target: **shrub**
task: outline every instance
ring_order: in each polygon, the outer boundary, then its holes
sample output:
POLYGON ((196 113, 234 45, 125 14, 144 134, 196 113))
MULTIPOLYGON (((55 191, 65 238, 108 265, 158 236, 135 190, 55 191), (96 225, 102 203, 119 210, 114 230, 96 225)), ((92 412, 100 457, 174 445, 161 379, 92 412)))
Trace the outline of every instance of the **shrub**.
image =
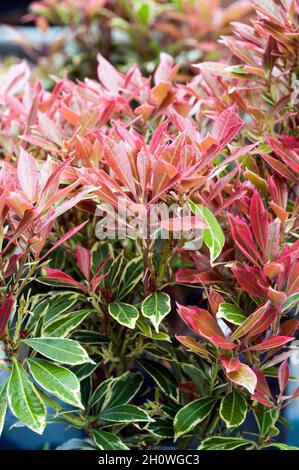
POLYGON ((98 79, 75 83, 66 78, 57 80, 52 91, 45 91, 24 63, 12 67, 2 79, 1 100, 1 257, 0 262, 1 284, 0 331, 5 355, 1 365, 10 375, 1 387, 1 422, 3 426, 7 403, 19 422, 41 434, 47 422, 63 422, 85 430, 86 438, 76 447, 108 449, 145 448, 168 442, 189 448, 212 449, 288 448, 274 442, 285 405, 299 396, 298 388, 291 396, 286 391, 290 376, 288 362, 295 349, 299 287, 298 194, 298 142, 295 90, 285 88, 295 86, 296 67, 293 58, 297 46, 297 2, 282 2, 280 6, 259 2, 257 19, 243 30, 248 47, 234 39, 223 39, 234 53, 243 51, 242 64, 202 63, 199 75, 188 84, 176 83, 178 65, 164 52, 153 78, 144 77, 136 65, 123 75, 104 58, 98 55, 98 79), (248 430, 246 417, 255 416, 256 438, 248 430))

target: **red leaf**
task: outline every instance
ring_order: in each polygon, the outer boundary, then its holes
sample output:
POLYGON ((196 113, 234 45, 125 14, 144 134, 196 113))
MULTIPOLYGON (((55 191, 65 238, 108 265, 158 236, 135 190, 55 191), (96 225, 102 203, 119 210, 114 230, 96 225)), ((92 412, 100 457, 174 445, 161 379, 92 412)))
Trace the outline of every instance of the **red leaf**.
POLYGON ((12 293, 2 302, 2 304, 0 308, 0 336, 2 336, 5 331, 7 325, 12 311, 14 301, 12 293))
POLYGON ((297 388, 293 394, 292 393, 291 399, 293 400, 299 397, 299 387, 297 387, 297 388))
POLYGON ((287 360, 283 361, 279 368, 278 373, 278 377, 280 392, 283 393, 286 388, 287 387, 290 376, 290 372, 288 364, 288 360, 286 359, 287 360))
POLYGON ((210 288, 208 298, 209 304, 209 308, 213 315, 216 317, 217 312, 220 304, 224 303, 225 301, 221 294, 220 294, 212 288, 210 288))
POLYGON ((209 339, 213 345, 225 350, 231 350, 235 348, 237 346, 231 340, 226 338, 222 336, 213 336, 209 338, 209 339))
POLYGON ((247 334, 253 329, 255 325, 257 325, 267 309, 267 304, 264 305, 258 308, 243 321, 233 333, 231 336, 231 339, 234 340, 239 338, 247 334))
POLYGON ((235 107, 234 105, 222 112, 216 119, 213 126, 212 133, 212 137, 216 140, 223 145, 231 141, 243 126, 243 121, 239 117, 235 111, 235 107))
POLYGON ((251 399, 259 402, 268 407, 273 407, 272 398, 271 392, 264 374, 262 371, 256 368, 251 369, 253 370, 257 378, 257 384, 255 392, 251 397, 251 399))
POLYGON ((190 328, 197 334, 202 336, 207 339, 211 339, 211 337, 218 336, 222 337, 225 339, 221 330, 217 322, 211 314, 207 311, 194 306, 195 307, 186 307, 182 305, 177 304, 179 314, 182 319, 187 325, 190 328))
POLYGON ((297 292, 299 289, 299 260, 297 260, 297 261, 293 263, 290 269, 287 285, 287 292, 289 296, 292 293, 297 292))
POLYGON ((244 268, 230 267, 233 273, 241 287, 249 294, 258 297, 262 299, 267 299, 267 289, 260 286, 259 281, 262 281, 266 287, 269 283, 267 279, 261 270, 244 265, 244 268))
POLYGON ((241 363, 239 359, 234 357, 229 357, 222 355, 220 358, 221 363, 227 374, 228 373, 235 371, 239 369, 241 365, 241 363))
POLYGON ((253 351, 251 350, 261 351, 275 348, 280 347, 295 339, 294 337, 278 336, 276 336, 264 341, 263 343, 255 345, 247 349, 253 351))
POLYGON ((130 160, 125 146, 122 142, 115 142, 110 138, 106 137, 106 139, 101 142, 101 138, 99 136, 100 143, 104 144, 105 151, 104 153, 106 162, 119 180, 126 186, 130 189, 134 196, 136 196, 136 190, 134 178, 132 171, 130 160))
POLYGON ((211 272, 200 272, 200 274, 197 270, 190 268, 183 268, 179 270, 178 270, 176 274, 176 281, 180 283, 195 284, 202 284, 204 285, 213 284, 218 282, 222 282, 218 279, 217 275, 211 272))
POLYGON ((87 219, 86 221, 79 225, 71 229, 62 236, 49 250, 45 253, 41 259, 41 260, 47 257, 53 251, 65 242, 72 237, 84 227, 88 221, 87 219))
POLYGON ((289 169, 290 167, 298 176, 299 172, 299 161, 298 152, 287 147, 287 146, 280 142, 276 139, 272 137, 266 137, 266 143, 274 150, 276 154, 280 156, 289 169))
POLYGON ((259 260, 260 256, 256 246, 253 239, 252 234, 247 224, 239 217, 229 214, 229 221, 231 233, 234 240, 239 249, 248 260, 252 262, 255 266, 259 266, 259 260))
POLYGON ((247 338, 251 338, 260 334, 267 330, 273 323, 278 313, 278 309, 271 307, 273 306, 269 306, 259 319, 254 325, 247 335, 247 338))
POLYGON ((262 253, 263 260, 265 260, 265 256, 267 252, 268 239, 269 235, 268 230, 268 216, 267 212, 264 207, 262 200, 256 190, 251 200, 250 209, 250 220, 253 233, 262 253))
POLYGON ((47 278, 56 280, 80 289, 82 290, 82 286, 79 282, 75 281, 72 277, 58 269, 46 268, 45 269, 46 273, 47 271, 47 278))
POLYGON ((294 319, 288 319, 290 320, 286 320, 280 327, 279 333, 280 335, 289 336, 295 336, 295 334, 299 328, 299 321, 294 319))
POLYGON ((89 281, 91 269, 91 255, 89 250, 80 245, 77 245, 76 250, 77 262, 80 270, 83 275, 87 281, 89 281))

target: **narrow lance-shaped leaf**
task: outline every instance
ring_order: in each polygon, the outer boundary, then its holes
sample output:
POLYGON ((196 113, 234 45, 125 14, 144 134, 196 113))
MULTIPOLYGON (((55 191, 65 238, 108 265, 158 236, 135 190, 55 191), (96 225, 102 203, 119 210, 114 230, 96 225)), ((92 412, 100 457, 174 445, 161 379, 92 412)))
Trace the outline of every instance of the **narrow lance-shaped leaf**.
POLYGON ((31 201, 33 201, 37 187, 38 181, 38 171, 36 162, 33 156, 26 151, 23 147, 20 147, 20 153, 18 161, 18 167, 17 165, 19 183, 27 198, 31 201))
POLYGON ((211 412, 217 400, 217 398, 209 396, 210 397, 204 397, 189 403, 179 410, 174 419, 175 439, 187 433, 192 430, 195 426, 206 418, 211 412))
POLYGON ((249 347, 248 350, 255 351, 262 351, 280 347, 295 339, 295 337, 280 336, 275 336, 266 340, 259 344, 249 347))
POLYGON ((229 450, 233 450, 241 448, 251 449, 255 447, 255 442, 242 438, 233 437, 217 436, 213 436, 215 437, 210 437, 203 440, 197 450, 212 450, 216 451, 229 450))
POLYGON ((7 406, 7 400, 8 402, 7 393, 7 380, 5 380, 0 386, 0 438, 2 433, 5 421, 7 406))
POLYGON ((38 384, 47 391, 61 400, 74 406, 83 409, 85 409, 81 402, 80 391, 80 383, 74 373, 63 367, 53 364, 48 361, 40 359, 27 359, 30 372, 33 377, 38 384))
POLYGON ((123 443, 119 437, 109 432, 101 430, 102 431, 96 430, 94 430, 92 436, 94 440, 95 443, 100 450, 129 450, 129 448, 123 443))
POLYGON ((203 229, 203 240, 205 244, 206 244, 210 251, 210 258, 211 264, 213 267, 214 262, 219 256, 221 252, 225 242, 224 234, 217 220, 211 211, 206 207, 202 205, 194 203, 193 201, 189 200, 189 204, 191 208, 193 213, 200 216, 208 227, 203 229))
POLYGON ((132 405, 124 404, 126 405, 119 405, 105 410, 101 412, 98 416, 100 420, 115 422, 125 423, 136 422, 141 422, 146 421, 144 422, 153 421, 150 417, 147 412, 136 406, 132 405))
POLYGON ((34 338, 23 340, 23 342, 42 355, 54 361, 72 365, 75 365, 88 362, 93 362, 89 357, 87 353, 78 342, 70 339, 58 338, 34 338))

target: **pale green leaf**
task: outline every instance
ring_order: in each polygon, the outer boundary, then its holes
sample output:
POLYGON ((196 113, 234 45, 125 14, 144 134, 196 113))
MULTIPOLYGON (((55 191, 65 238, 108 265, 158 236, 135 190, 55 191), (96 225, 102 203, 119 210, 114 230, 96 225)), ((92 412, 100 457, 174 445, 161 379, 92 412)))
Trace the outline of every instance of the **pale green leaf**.
POLYGON ((4 425, 6 415, 7 405, 7 400, 8 402, 7 395, 7 380, 5 380, 0 386, 0 438, 2 433, 4 425))
POLYGON ((229 303, 223 303, 219 305, 219 306, 217 314, 217 318, 223 319, 235 325, 239 325, 245 320, 246 316, 243 310, 241 309, 237 306, 233 304, 229 303))
POLYGON ((210 260, 212 267, 216 259, 217 259, 221 252, 225 242, 225 238, 221 227, 217 220, 211 211, 206 207, 200 204, 197 204, 190 200, 189 199, 189 204, 193 213, 201 217, 205 223, 206 223, 207 227, 203 229, 203 240, 206 245, 209 249, 210 253, 210 260))

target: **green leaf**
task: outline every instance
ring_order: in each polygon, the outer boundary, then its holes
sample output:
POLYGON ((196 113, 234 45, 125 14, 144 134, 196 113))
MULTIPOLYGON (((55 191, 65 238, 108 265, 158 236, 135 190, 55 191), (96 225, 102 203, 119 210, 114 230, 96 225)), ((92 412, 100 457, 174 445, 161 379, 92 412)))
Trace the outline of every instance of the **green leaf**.
POLYGON ((215 437, 210 437, 203 440, 197 450, 233 450, 237 449, 241 447, 246 447, 246 449, 251 448, 251 449, 255 447, 255 443, 249 440, 241 438, 228 437, 220 436, 213 436, 215 437))
POLYGON ((149 295, 143 302, 141 306, 141 311, 144 317, 148 318, 152 323, 157 333, 159 332, 159 326, 162 320, 167 316, 171 309, 170 298, 168 294, 161 292, 156 292, 149 295))
POLYGON ((111 389, 113 379, 111 378, 110 378, 106 380, 102 382, 101 382, 92 395, 89 402, 89 406, 92 408, 96 408, 97 411, 99 411, 103 405, 105 398, 108 393, 110 393, 110 387, 111 389))
POLYGON ((221 252, 224 245, 225 239, 222 229, 217 220, 211 211, 206 207, 202 205, 194 203, 193 201, 189 200, 188 202, 190 206, 192 211, 195 215, 199 215, 204 221, 208 227, 203 229, 203 240, 206 245, 209 249, 210 253, 210 260, 212 267, 216 258, 217 259, 221 252))
POLYGON ((247 411, 247 405, 246 401, 241 394, 239 394, 234 391, 222 398, 219 412, 221 417, 226 424, 227 428, 229 428, 241 425, 244 421, 246 417, 247 411))
POLYGON ((282 308, 282 312, 285 312, 292 308, 298 307, 299 303, 299 292, 297 292, 295 293, 290 295, 284 304, 282 308))
POLYGON ((4 425, 6 415, 7 405, 7 400, 8 402, 7 395, 7 380, 5 380, 0 386, 0 438, 2 433, 4 425))
POLYGON ((71 334, 71 338, 77 341, 81 344, 85 344, 97 346, 101 344, 109 343, 109 339, 105 336, 102 335, 96 331, 86 330, 76 330, 71 334))
POLYGON ((272 428, 274 429, 274 425, 277 420, 278 416, 277 414, 277 410, 265 406, 259 403, 255 406, 254 415, 261 435, 262 437, 268 434, 269 430, 272 428))
POLYGON ((52 337, 63 337, 68 336, 70 332, 76 328, 88 315, 94 311, 87 309, 62 315, 43 328, 42 331, 43 336, 52 337))
POLYGON ((179 410, 174 419, 175 440, 179 437, 187 433, 193 429, 196 425, 204 420, 211 412, 217 400, 215 397, 208 396, 194 401, 189 403, 179 410))
POLYGON ((120 302, 115 302, 108 305, 108 311, 111 316, 119 323, 129 328, 134 329, 138 318, 139 317, 139 313, 136 307, 132 305, 120 302))
POLYGON ((220 318, 226 320, 231 323, 235 325, 239 325, 245 320, 246 316, 244 311, 237 306, 233 304, 229 303, 223 303, 219 305, 219 306, 217 314, 217 318, 220 318))
POLYGON ((173 438, 174 433, 173 424, 171 420, 167 420, 163 418, 156 418, 154 422, 150 422, 147 426, 146 429, 152 434, 156 436, 158 436, 162 438, 173 438))
POLYGON ((11 411, 22 423, 38 434, 42 434, 46 424, 46 415, 47 411, 44 403, 24 368, 15 360, 13 360, 13 366, 8 385, 8 400, 11 411))
POLYGON ((135 258, 128 263, 125 267, 121 278, 119 282, 119 285, 116 296, 117 300, 120 301, 130 293, 140 281, 142 277, 143 273, 143 266, 141 257, 135 258))
POLYGON ((275 447, 279 449, 279 450, 290 451, 299 451, 299 447, 293 446, 288 445, 283 443, 272 443, 269 445, 264 447, 275 447))
MULTIPOLYGON (((86 377, 91 376, 100 364, 101 362, 97 363, 86 363, 77 365, 72 367, 72 370, 78 379, 80 381, 85 379, 86 377)), ((98 357, 94 358, 95 359, 98 359, 98 357)), ((92 356, 91 359, 93 359, 93 358, 92 356)))
POLYGON ((79 299, 80 295, 76 293, 67 291, 64 291, 57 294, 51 296, 41 301, 34 307, 33 312, 28 321, 26 328, 31 330, 35 325, 37 321, 40 317, 44 316, 44 324, 49 322, 58 317, 67 310, 71 308, 79 299))
POLYGON ((115 435, 109 432, 103 431, 99 431, 95 430, 92 434, 95 443, 99 449, 104 450, 129 450, 129 448, 115 435))
POLYGON ((139 363, 142 367, 151 377, 155 381, 157 385, 160 389, 166 396, 171 398, 178 403, 179 398, 179 394, 178 385, 176 380, 174 376, 167 368, 160 364, 154 361, 146 360, 140 360, 139 363))
POLYGON ((37 383, 43 388, 50 393, 66 403, 67 403, 79 408, 84 409, 84 407, 81 402, 80 383, 74 373, 63 367, 53 364, 48 361, 41 359, 27 359, 28 366, 31 374, 37 383))
POLYGON ((42 355, 54 361, 72 365, 75 365, 88 362, 93 362, 88 356, 86 351, 81 347, 79 343, 75 341, 70 339, 58 338, 34 338, 30 339, 23 340, 23 342, 42 355))
POLYGON ((104 404, 103 408, 109 408, 120 405, 127 404, 136 394, 140 388, 143 382, 143 378, 140 373, 134 374, 127 372, 112 381, 110 391, 109 398, 104 404))
POLYGON ((115 422, 127 423, 134 422, 147 421, 145 422, 152 421, 147 412, 136 406, 132 405, 120 405, 105 410, 101 412, 98 416, 100 420, 115 422))

